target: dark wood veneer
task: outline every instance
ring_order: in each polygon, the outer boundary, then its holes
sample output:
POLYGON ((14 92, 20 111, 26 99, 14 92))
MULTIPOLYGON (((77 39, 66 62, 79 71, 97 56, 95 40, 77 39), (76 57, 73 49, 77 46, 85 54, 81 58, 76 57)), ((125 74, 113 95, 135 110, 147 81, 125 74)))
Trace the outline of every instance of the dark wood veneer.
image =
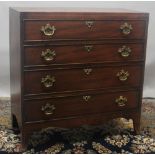
POLYGON ((112 44, 114 43, 108 44, 87 44, 83 45, 57 45, 45 46, 47 45, 37 47, 39 46, 32 47, 34 46, 29 46, 24 48, 24 56, 25 60, 24 62, 25 66, 47 65, 57 64, 76 63, 86 63, 93 62, 97 63, 99 62, 103 63, 112 61, 117 62, 126 62, 134 60, 141 60, 145 59, 143 57, 144 53, 143 48, 144 48, 142 43, 137 44, 127 43, 122 43, 112 44), (42 51, 46 51, 48 49, 52 50, 50 51, 55 51, 56 55, 53 60, 49 61, 44 60, 41 56, 42 51), (122 57, 120 53, 118 53, 118 49, 123 47, 124 45, 132 50, 129 57, 127 58, 122 57), (89 52, 88 50, 87 52, 86 46, 88 46, 92 47, 89 52))
POLYGON ((26 122, 30 122, 34 121, 43 120, 62 119, 66 117, 76 116, 81 115, 97 113, 106 113, 114 111, 118 111, 130 109, 139 107, 138 106, 138 92, 134 91, 123 92, 121 91, 122 92, 108 93, 90 94, 92 93, 86 95, 65 97, 58 97, 60 98, 37 100, 25 101, 24 108, 25 109, 24 114, 25 118, 24 116, 26 122), (43 111, 41 111, 42 106, 46 105, 46 103, 50 103, 56 107, 56 108, 53 115, 45 115, 43 111), (115 102, 116 98, 117 98, 121 95, 127 97, 128 101, 125 107, 119 107, 115 102), (91 96, 91 98, 87 101, 86 101, 82 98, 85 96, 91 96))
POLYGON ((140 128, 140 117, 145 61, 147 35, 148 19, 149 13, 134 12, 126 10, 87 9, 38 9, 33 8, 29 9, 15 8, 17 9, 10 9, 10 72, 12 119, 13 128, 20 128, 23 148, 27 147, 29 138, 32 133, 43 128, 52 127, 78 127, 82 125, 97 125, 105 122, 111 119, 120 117, 133 118, 135 132, 139 132, 140 128), (47 90, 41 84, 41 78, 48 74, 56 76, 56 82, 52 88, 47 90), (48 49, 55 50, 56 56, 54 60, 48 63, 41 58, 41 51, 48 49), (51 37, 44 36, 39 29, 43 26, 48 23, 56 27, 55 34, 51 37), (47 116, 41 111, 41 107, 48 102, 53 103, 56 107, 55 113, 51 116, 47 116), (121 57, 117 51, 123 45, 129 46, 132 50, 130 57, 125 58, 121 57), (128 81, 120 82, 115 74, 122 69, 127 70, 130 74, 128 81), (128 35, 123 35, 120 29, 120 25, 126 22, 131 24, 133 28, 132 32, 128 35), (124 96, 128 99, 126 106, 122 107, 118 107, 115 103, 115 97, 124 96), (84 47, 86 45, 93 45, 92 51, 87 52, 84 47), (85 68, 92 68, 90 75, 86 75, 83 70, 85 68), (91 29, 84 23, 87 21, 94 21, 91 29), (86 95, 91 95, 91 98, 87 103, 82 97, 86 95))
POLYGON ((52 92, 56 92, 71 91, 80 90, 95 89, 112 87, 123 86, 140 86, 141 81, 142 77, 142 67, 140 66, 129 66, 113 67, 109 67, 95 68, 91 67, 87 66, 89 67, 85 67, 77 69, 61 69, 57 70, 45 71, 25 72, 24 81, 24 85, 26 86, 24 90, 24 94, 30 94, 35 93, 35 94, 39 93, 52 92), (46 75, 54 76, 56 81, 53 85, 52 87, 48 88, 44 87, 40 80, 45 77, 46 77, 46 75), (129 77, 127 81, 120 81, 116 75, 121 69, 125 69, 124 70, 129 72, 129 77), (91 68, 92 72, 88 75, 82 70, 86 68, 91 68))
POLYGON ((116 39, 114 38, 121 39, 143 39, 145 36, 145 21, 125 21, 129 23, 129 24, 133 25, 134 29, 130 35, 124 35, 121 33, 120 26, 125 23, 124 22, 124 21, 94 21, 92 27, 90 28, 84 23, 87 21, 27 21, 24 26, 25 28, 25 40, 53 40, 58 39, 62 40, 67 39, 71 40, 74 39, 88 39, 86 40, 92 39, 99 40, 97 39, 111 38, 116 39), (52 37, 46 36, 40 31, 41 27, 46 25, 48 23, 56 28, 55 33, 52 37))

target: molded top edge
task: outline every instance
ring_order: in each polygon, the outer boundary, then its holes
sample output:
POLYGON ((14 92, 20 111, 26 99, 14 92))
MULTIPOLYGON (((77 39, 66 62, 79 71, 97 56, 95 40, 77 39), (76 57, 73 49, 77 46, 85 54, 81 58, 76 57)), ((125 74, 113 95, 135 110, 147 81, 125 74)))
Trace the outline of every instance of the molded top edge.
POLYGON ((145 13, 147 12, 142 12, 138 11, 125 9, 119 8, 62 8, 50 7, 52 8, 46 7, 41 7, 43 8, 35 7, 12 7, 14 8, 10 8, 19 12, 55 12, 55 13, 59 12, 59 13, 61 12, 72 13, 70 12, 75 13, 82 13, 80 12, 90 13, 94 12, 95 13, 145 13))

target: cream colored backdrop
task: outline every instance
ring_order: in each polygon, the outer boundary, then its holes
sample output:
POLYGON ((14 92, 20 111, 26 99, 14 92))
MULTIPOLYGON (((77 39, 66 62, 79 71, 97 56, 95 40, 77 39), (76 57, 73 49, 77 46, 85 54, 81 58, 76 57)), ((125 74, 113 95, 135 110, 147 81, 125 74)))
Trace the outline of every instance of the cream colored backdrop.
POLYGON ((102 2, 90 1, 80 2, 72 1, 64 2, 66 1, 59 2, 57 1, 45 2, 38 1, 40 2, 0 2, 0 96, 10 96, 10 80, 9 75, 10 77, 9 58, 9 7, 62 7, 80 7, 101 8, 123 8, 141 11, 150 13, 150 18, 148 36, 147 54, 146 61, 145 79, 144 82, 144 91, 143 96, 146 97, 155 97, 155 2, 121 2, 123 1, 117 2, 102 2))

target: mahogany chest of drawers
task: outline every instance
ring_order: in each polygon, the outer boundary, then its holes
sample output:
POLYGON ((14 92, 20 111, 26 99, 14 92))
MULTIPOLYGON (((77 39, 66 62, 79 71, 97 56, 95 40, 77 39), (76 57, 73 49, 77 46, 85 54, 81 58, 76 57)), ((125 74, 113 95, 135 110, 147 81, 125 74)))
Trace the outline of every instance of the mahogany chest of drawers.
POLYGON ((10 9, 10 45, 11 91, 12 117, 13 128, 17 127, 20 129, 23 147, 26 147, 30 136, 34 131, 49 127, 77 127, 83 125, 91 125, 100 124, 112 119, 120 117, 129 118, 133 119, 135 132, 139 132, 140 126, 140 119, 142 95, 144 73, 146 45, 148 21, 148 13, 144 13, 132 12, 124 10, 85 9, 81 10, 73 9, 53 9, 17 8, 15 9, 10 9))

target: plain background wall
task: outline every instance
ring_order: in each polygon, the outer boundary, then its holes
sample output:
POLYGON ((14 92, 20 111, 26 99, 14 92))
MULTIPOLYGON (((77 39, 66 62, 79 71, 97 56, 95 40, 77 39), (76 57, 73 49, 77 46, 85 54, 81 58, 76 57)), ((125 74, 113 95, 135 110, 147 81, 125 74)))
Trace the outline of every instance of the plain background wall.
POLYGON ((91 1, 80 2, 72 1, 61 1, 63 2, 57 1, 52 1, 44 2, 46 1, 30 2, 26 1, 21 2, 17 2, 13 1, 15 2, 0 2, 0 22, 1 20, 0 27, 0 96, 10 96, 10 80, 9 75, 10 77, 9 58, 9 7, 80 7, 101 8, 122 8, 135 10, 139 11, 148 12, 150 13, 150 18, 148 36, 147 52, 146 63, 145 75, 144 86, 144 91, 143 96, 146 97, 155 97, 155 44, 155 2, 137 2, 133 1, 133 2, 118 1, 110 2, 105 1, 107 2, 99 1, 101 2, 91 1))

